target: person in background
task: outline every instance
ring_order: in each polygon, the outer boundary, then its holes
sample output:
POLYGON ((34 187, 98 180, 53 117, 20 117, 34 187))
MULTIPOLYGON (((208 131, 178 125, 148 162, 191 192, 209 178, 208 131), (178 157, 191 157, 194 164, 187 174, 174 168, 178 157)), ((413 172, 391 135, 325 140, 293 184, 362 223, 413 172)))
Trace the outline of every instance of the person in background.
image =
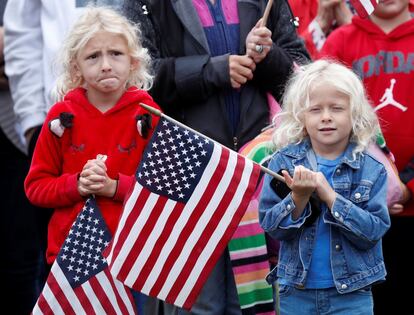
POLYGON ((259 217, 262 228, 273 237, 281 241, 279 264, 268 277, 268 281, 279 283, 280 314, 366 314, 373 314, 372 285, 385 279, 386 271, 382 255, 381 239, 390 227, 390 218, 386 203, 387 175, 386 168, 366 151, 370 142, 375 141, 379 128, 378 120, 366 96, 362 82, 351 70, 340 64, 325 60, 319 60, 305 67, 294 75, 288 85, 283 101, 283 109, 280 115, 281 125, 274 131, 273 140, 277 150, 269 163, 269 168, 276 173, 282 172, 286 185, 266 174, 259 206, 259 217))
POLYGON ((353 18, 352 23, 333 32, 327 40, 322 51, 322 55, 336 58, 344 62, 356 72, 362 78, 374 107, 380 120, 383 134, 388 147, 395 157, 396 166, 400 173, 401 180, 406 184, 404 196, 401 201, 390 208, 392 225, 390 231, 385 235, 383 243, 384 257, 388 272, 387 281, 374 289, 375 314, 414 314, 414 307, 409 291, 400 289, 402 284, 414 281, 414 275, 403 270, 411 270, 410 251, 400 251, 395 245, 400 243, 409 244, 414 243, 414 236, 411 231, 414 224, 414 201, 410 196, 414 191, 412 187, 412 177, 409 170, 412 169, 412 160, 414 156, 414 130, 412 108, 414 101, 414 95, 410 92, 414 78, 414 69, 411 65, 411 61, 414 55, 414 20, 410 11, 409 0, 389 0, 380 2, 371 16, 367 19, 353 18), (353 46, 348 46, 351 41, 353 46))
POLYGON ((59 66, 54 63, 55 58, 63 38, 73 23, 87 6, 91 4, 102 5, 110 5, 115 8, 120 8, 123 0, 80 0, 76 1, 66 0, 57 2, 50 0, 14 0, 7 3, 4 20, 5 32, 5 48, 6 72, 10 82, 10 87, 14 103, 14 109, 17 120, 17 128, 23 140, 29 149, 29 155, 31 155, 39 132, 49 109, 55 101, 51 93, 55 84, 56 74, 60 71, 59 66))
POLYGON ((343 25, 350 24, 354 11, 349 1, 341 0, 289 0, 293 12, 298 19, 298 33, 304 40, 307 48, 313 59, 316 59, 326 40, 330 33, 336 28, 343 25))
MULTIPOLYGON (((304 40, 307 48, 313 59, 319 58, 319 54, 326 40, 326 39, 333 30, 343 25, 351 23, 352 17, 356 12, 349 0, 288 0, 297 19, 298 25, 298 33, 304 40)), ((414 11, 414 0, 410 0, 409 8, 411 13, 414 11)))
MULTIPOLYGON (((179 121, 230 148, 237 150, 260 133, 262 129, 271 122, 268 97, 278 99, 282 94, 285 81, 294 68, 294 63, 301 64, 309 61, 309 56, 301 40, 297 37, 292 14, 287 1, 274 1, 267 24, 262 26, 260 19, 263 15, 267 1, 248 2, 213 0, 191 0, 164 1, 152 1, 148 11, 152 18, 157 36, 158 57, 154 59, 155 81, 150 93, 166 113, 179 121)), ((195 304, 190 312, 165 304, 164 314, 242 314, 237 295, 228 250, 221 255, 205 284, 195 304)), ((126 0, 125 5, 133 8, 134 0, 126 0)), ((127 15, 134 16, 133 11, 127 15)))
POLYGON ((0 192, 2 215, 1 225, 2 253, 2 262, 0 270, 0 276, 2 280, 3 306, 17 315, 29 314, 33 307, 44 283, 47 271, 44 255, 44 244, 46 240, 42 238, 43 235, 39 229, 39 209, 30 204, 24 192, 23 183, 29 167, 30 161, 27 155, 27 151, 15 129, 15 123, 16 119, 13 110, 13 103, 4 69, 5 65, 3 52, 4 42, 3 13, 7 2, 3 0, 0 4, 0 119, 0 140, 1 148, 0 155, 2 162, 0 169, 0 192))

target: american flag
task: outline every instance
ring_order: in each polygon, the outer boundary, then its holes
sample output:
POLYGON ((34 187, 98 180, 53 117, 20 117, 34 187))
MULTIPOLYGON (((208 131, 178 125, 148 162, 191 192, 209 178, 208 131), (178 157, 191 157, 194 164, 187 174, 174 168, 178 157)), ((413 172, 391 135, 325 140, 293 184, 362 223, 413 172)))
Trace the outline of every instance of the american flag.
POLYGON ((374 10, 378 3, 378 1, 376 0, 350 0, 350 1, 352 5, 355 9, 358 15, 362 17, 363 18, 365 18, 371 14, 374 10))
POLYGON ((187 309, 191 308, 211 270, 222 253, 241 219, 254 192, 260 168, 251 161, 211 140, 177 124, 164 116, 160 120, 136 173, 136 182, 130 195, 127 200, 115 235, 111 244, 106 252, 110 270, 114 276, 128 286, 149 295, 187 309))
POLYGON ((32 314, 136 314, 136 308, 130 290, 110 274, 106 261, 102 254, 102 250, 109 244, 111 237, 94 198, 90 196, 73 225, 53 265, 43 290, 33 310, 32 314))

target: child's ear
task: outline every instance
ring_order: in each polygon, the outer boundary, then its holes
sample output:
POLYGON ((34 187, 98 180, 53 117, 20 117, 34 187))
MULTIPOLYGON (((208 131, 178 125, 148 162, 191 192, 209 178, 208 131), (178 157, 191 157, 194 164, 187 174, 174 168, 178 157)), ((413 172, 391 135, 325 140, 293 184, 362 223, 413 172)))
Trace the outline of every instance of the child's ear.
POLYGON ((71 78, 74 83, 78 81, 82 76, 80 69, 76 62, 72 62, 71 67, 71 78))
POLYGON ((132 58, 131 61, 130 70, 133 71, 137 69, 138 69, 140 63, 141 62, 137 59, 132 58))

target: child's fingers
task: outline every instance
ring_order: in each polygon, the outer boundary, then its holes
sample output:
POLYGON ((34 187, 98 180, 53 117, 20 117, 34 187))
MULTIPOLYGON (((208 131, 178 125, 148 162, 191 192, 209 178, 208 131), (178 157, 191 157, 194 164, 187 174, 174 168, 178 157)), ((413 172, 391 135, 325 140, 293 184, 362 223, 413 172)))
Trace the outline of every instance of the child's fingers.
POLYGON ((105 164, 102 160, 92 159, 94 160, 88 160, 86 164, 84 165, 83 169, 101 169, 105 172, 106 172, 107 168, 105 164))
POLYGON ((282 174, 285 180, 287 186, 290 187, 291 187, 292 183, 293 183, 293 179, 288 172, 289 171, 283 170, 282 169, 282 174))
POLYGON ((90 175, 88 176, 81 176, 79 179, 80 184, 86 187, 90 187, 90 186, 98 184, 102 184, 104 183, 106 178, 104 176, 94 175, 90 175))

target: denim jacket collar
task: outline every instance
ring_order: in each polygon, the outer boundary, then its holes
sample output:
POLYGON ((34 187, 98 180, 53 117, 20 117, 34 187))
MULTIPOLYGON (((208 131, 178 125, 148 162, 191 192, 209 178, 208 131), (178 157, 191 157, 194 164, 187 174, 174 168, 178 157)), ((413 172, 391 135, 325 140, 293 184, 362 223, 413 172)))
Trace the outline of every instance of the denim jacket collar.
MULTIPOLYGON (((284 154, 290 156, 296 160, 303 160, 306 156, 311 165, 314 170, 316 169, 316 159, 316 155, 311 146, 310 138, 305 138, 300 142, 294 145, 290 145, 281 150, 284 154)), ((359 169, 361 164, 361 153, 357 153, 354 159, 353 151, 357 145, 353 142, 350 142, 347 147, 340 162, 342 164, 346 164, 350 167, 354 169, 359 169)))

